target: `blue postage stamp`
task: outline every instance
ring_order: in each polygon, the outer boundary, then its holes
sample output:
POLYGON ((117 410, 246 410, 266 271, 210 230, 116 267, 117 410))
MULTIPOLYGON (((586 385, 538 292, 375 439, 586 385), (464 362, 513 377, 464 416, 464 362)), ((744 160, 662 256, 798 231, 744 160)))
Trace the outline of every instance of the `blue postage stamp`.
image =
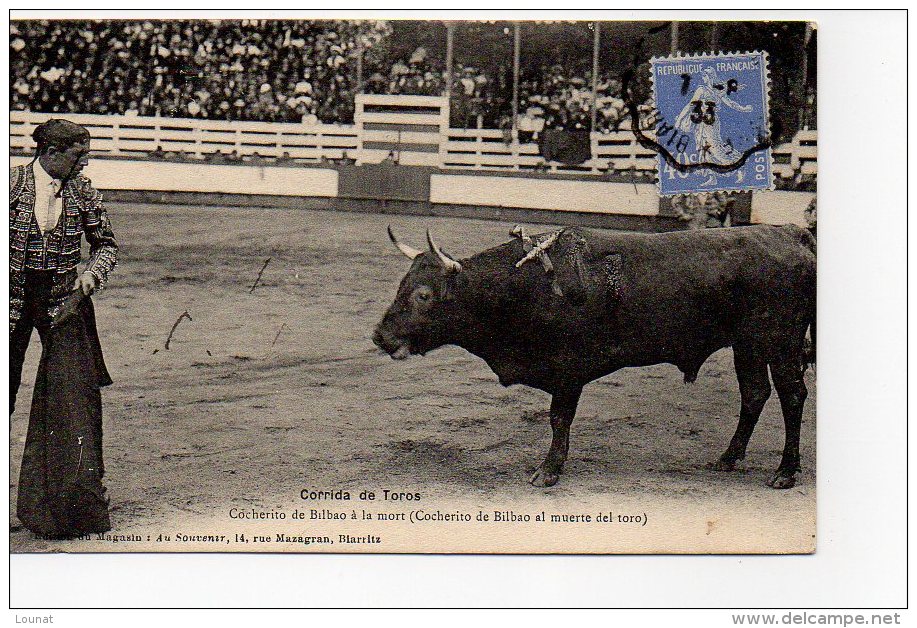
POLYGON ((662 195, 671 195, 715 191, 760 190, 773 188, 772 160, 769 135, 767 54, 761 52, 655 58, 650 61, 656 110, 653 122, 657 145, 659 190, 662 195))

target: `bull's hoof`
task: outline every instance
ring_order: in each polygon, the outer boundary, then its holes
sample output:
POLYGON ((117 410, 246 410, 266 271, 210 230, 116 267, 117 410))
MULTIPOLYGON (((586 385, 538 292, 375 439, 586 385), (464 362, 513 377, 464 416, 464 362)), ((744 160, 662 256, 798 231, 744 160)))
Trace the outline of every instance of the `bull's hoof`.
POLYGON ((779 471, 769 480, 767 485, 775 489, 788 489, 794 487, 796 483, 796 472, 779 471))
POLYGON ((723 472, 730 472, 735 470, 736 466, 736 461, 728 459, 721 458, 717 462, 713 463, 712 468, 713 470, 723 472))
POLYGON ((536 470, 529 480, 530 484, 536 487, 550 487, 555 485, 559 479, 559 470, 555 468, 548 468, 543 462, 536 470))

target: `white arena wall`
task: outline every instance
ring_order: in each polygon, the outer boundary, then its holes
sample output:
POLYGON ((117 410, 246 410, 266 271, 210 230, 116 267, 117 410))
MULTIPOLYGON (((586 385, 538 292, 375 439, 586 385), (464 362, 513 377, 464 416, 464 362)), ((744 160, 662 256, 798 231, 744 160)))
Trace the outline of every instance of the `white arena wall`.
MULTIPOLYGON (((202 164, 107 158, 91 161, 85 172, 101 190, 231 194, 246 196, 273 196, 327 199, 339 197, 339 172, 332 168, 202 164)), ((450 173, 431 175, 430 202, 435 204, 498 207, 635 216, 653 216, 659 214, 659 199, 655 184, 637 184, 584 180, 569 180, 450 173)), ((792 223, 805 226, 804 211, 815 194, 806 192, 766 191, 752 195, 752 222, 774 224, 792 223)), ((11 166, 28 163, 31 159, 21 156, 11 156, 11 166)))
POLYGON ((434 174, 431 178, 431 202, 436 203, 477 205, 526 209, 538 209, 631 215, 652 216, 659 214, 659 199, 655 185, 609 182, 539 179, 529 179, 520 177, 476 176, 445 174, 434 174))
MULTIPOLYGON (((336 197, 338 193, 338 173, 335 169, 278 167, 160 162, 113 159, 91 161, 84 172, 93 182, 94 186, 102 190, 117 190, 179 192, 319 197, 336 197)), ((28 158, 12 157, 12 166, 29 162, 28 158)))
POLYGON ((814 192, 800 192, 775 190, 752 194, 752 203, 751 222, 756 223, 762 223, 779 225, 784 224, 796 224, 806 228, 807 224, 804 215, 805 210, 816 195, 814 192))

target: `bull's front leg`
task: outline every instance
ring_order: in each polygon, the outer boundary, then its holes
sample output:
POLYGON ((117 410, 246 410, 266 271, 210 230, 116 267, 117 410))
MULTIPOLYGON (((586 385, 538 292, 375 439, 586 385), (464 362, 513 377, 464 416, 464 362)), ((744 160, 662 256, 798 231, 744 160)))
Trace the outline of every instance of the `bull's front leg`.
POLYGON ((537 469, 530 479, 531 484, 538 487, 549 487, 556 484, 567 457, 569 446, 569 430, 575 415, 582 388, 578 387, 571 390, 555 393, 552 397, 550 412, 550 418, 553 434, 551 446, 545 459, 537 469))

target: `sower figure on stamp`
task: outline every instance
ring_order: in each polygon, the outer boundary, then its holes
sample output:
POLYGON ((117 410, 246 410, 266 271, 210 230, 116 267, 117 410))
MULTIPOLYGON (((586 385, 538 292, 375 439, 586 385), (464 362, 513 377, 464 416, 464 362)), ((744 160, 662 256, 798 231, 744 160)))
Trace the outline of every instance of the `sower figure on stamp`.
MULTIPOLYGON (((745 86, 734 81, 725 82, 720 79, 713 68, 706 68, 702 75, 703 84, 696 89, 691 99, 684 107, 675 122, 676 128, 686 134, 693 134, 698 155, 700 161, 724 165, 729 164, 737 160, 740 154, 728 139, 723 139, 721 127, 721 111, 724 105, 740 112, 751 112, 753 108, 749 105, 739 104, 730 98, 731 92, 744 90, 745 86)), ((717 179, 711 170, 703 185, 714 185, 717 179)), ((741 180, 742 174, 737 171, 737 183, 741 180)))
POLYGON ((17 515, 26 528, 43 537, 69 537, 111 529, 103 485, 101 387, 111 384, 98 338, 93 306, 89 295, 102 287, 116 264, 118 249, 101 195, 80 172, 87 163, 91 140, 87 129, 62 119, 52 119, 38 126, 32 135, 38 147, 32 163, 10 169, 10 415, 14 410, 24 359, 33 328, 38 330, 42 345, 18 487, 17 515), (84 235, 90 246, 90 258, 84 271, 77 269, 81 261, 81 239, 84 235))

